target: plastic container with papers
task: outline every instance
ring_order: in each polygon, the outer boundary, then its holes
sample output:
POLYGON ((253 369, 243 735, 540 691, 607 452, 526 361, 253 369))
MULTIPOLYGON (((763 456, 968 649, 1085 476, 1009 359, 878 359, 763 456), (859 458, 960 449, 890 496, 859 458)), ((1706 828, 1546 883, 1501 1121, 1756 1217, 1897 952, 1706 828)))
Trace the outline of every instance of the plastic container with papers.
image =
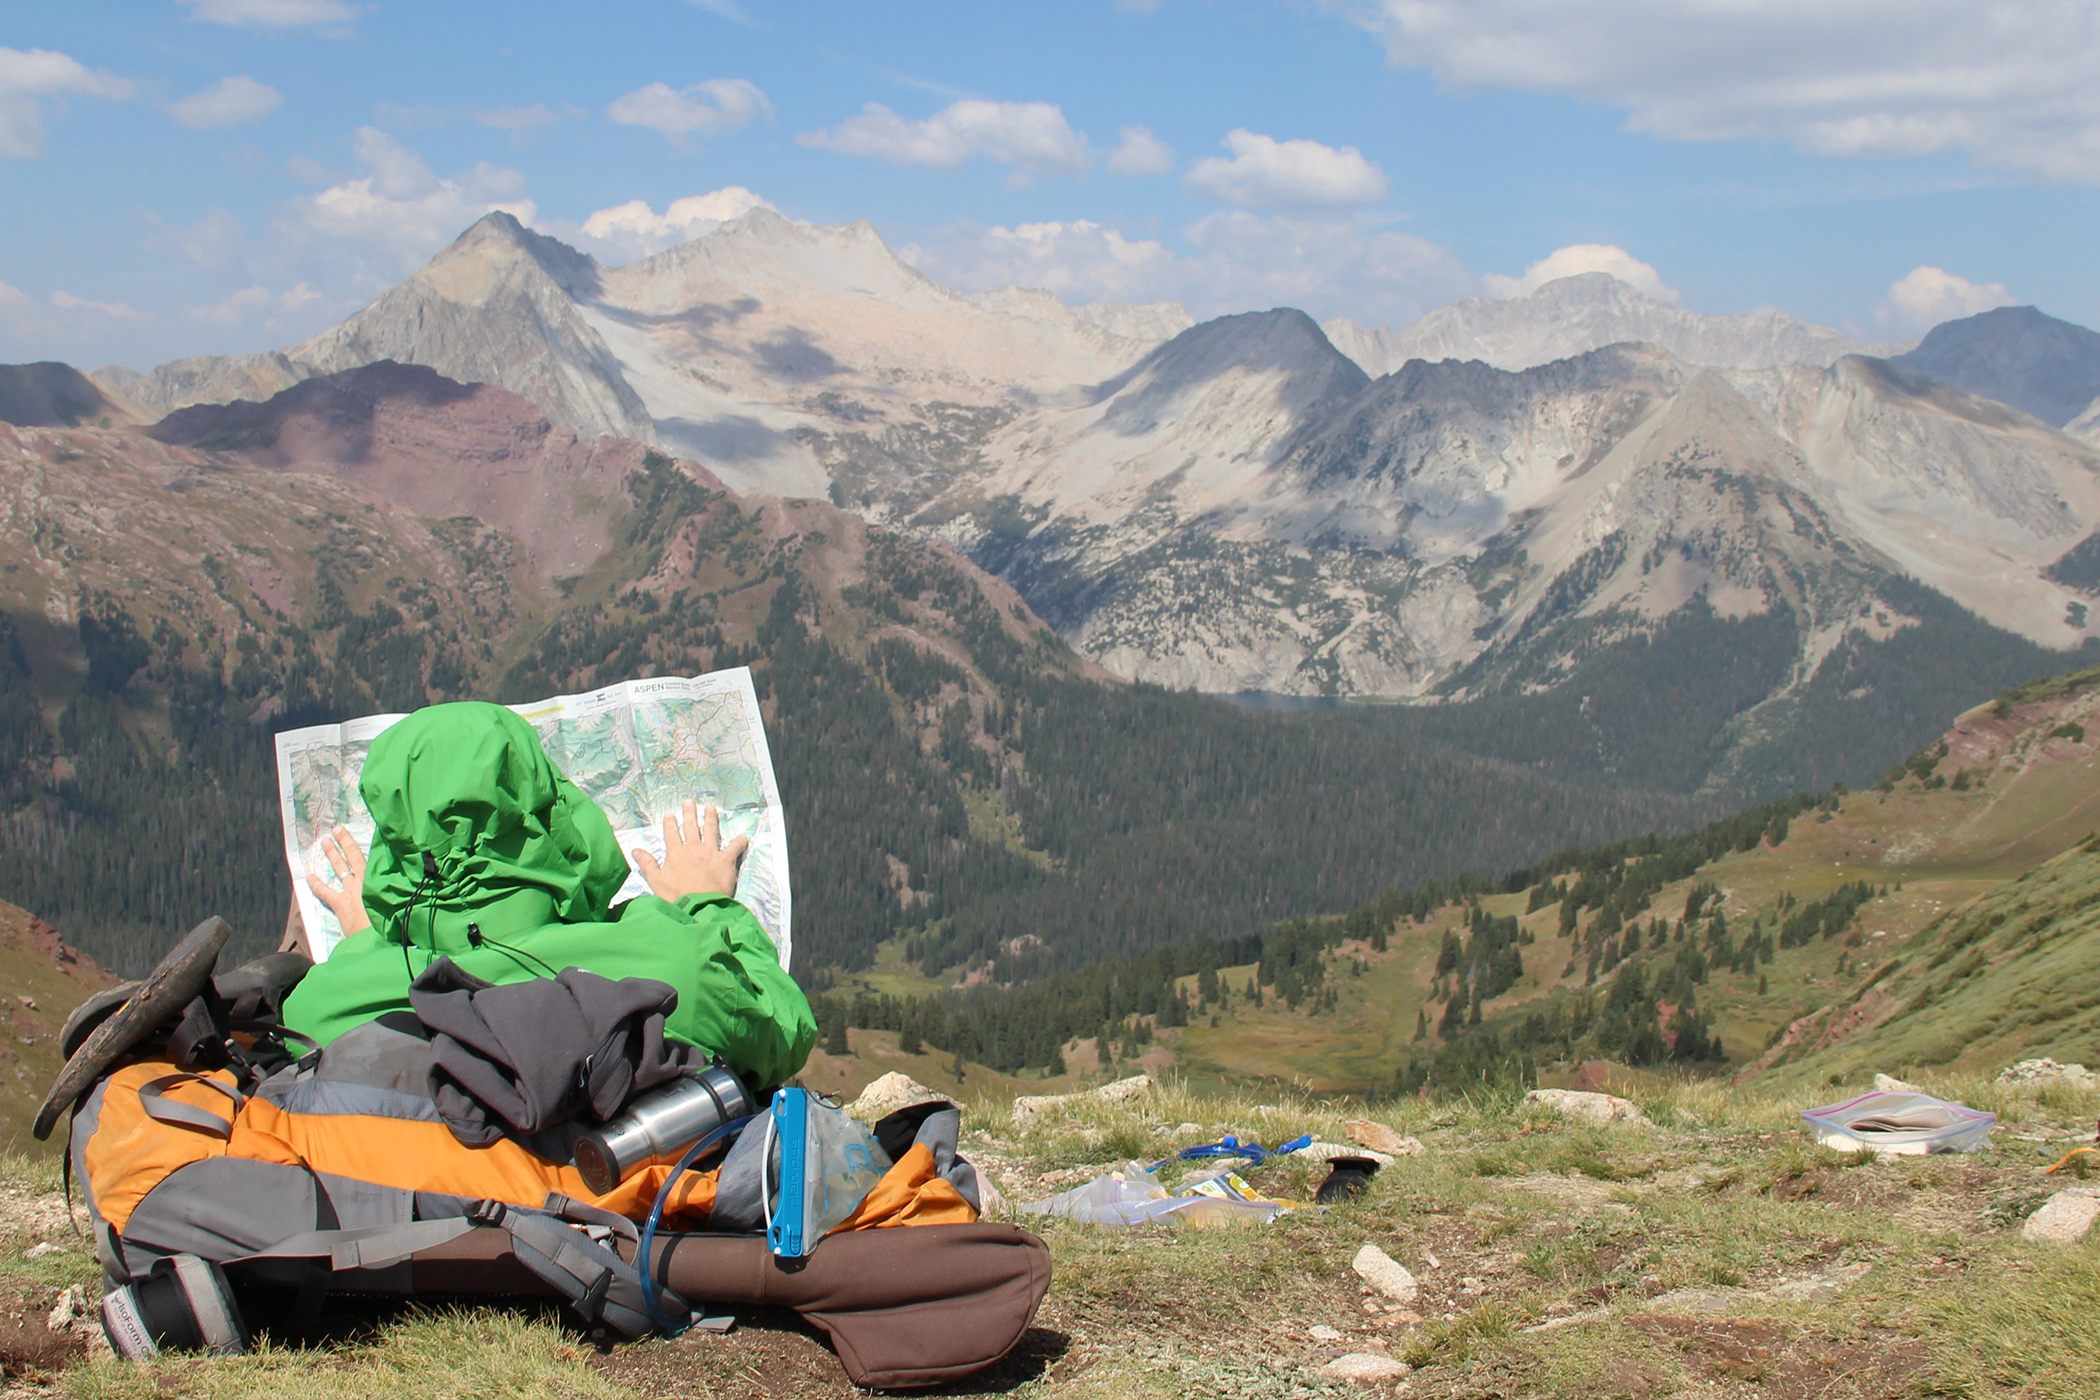
POLYGON ((1875 1091, 1836 1104, 1805 1110, 1801 1115, 1818 1143, 1845 1152, 1871 1151, 1895 1156, 1977 1151, 1986 1147, 1997 1115, 1915 1092, 1875 1091))

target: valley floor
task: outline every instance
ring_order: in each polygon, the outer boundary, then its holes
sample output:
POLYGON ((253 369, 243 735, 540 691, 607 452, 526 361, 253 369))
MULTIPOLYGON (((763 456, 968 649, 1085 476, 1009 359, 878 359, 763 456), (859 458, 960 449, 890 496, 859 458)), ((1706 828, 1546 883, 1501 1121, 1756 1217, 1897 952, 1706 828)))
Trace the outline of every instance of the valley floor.
MULTIPOLYGON (((2002 1115, 1990 1150, 1960 1157, 1859 1160, 1809 1145, 1796 1115, 1809 1099, 1708 1083, 1660 1084, 1641 1095, 1654 1127, 1591 1128, 1523 1109, 1514 1098, 1447 1104, 1415 1099, 1369 1112, 1425 1146, 1383 1170, 1362 1199, 1248 1231, 1111 1231, 1034 1220, 1054 1252, 1057 1274, 1035 1327, 1012 1358, 957 1393, 1052 1397, 1284 1397, 1360 1393, 1437 1397, 1671 1397, 2092 1396, 2100 1373, 2100 1243, 2053 1245, 2022 1240, 2021 1220, 2074 1176, 2043 1170, 2091 1133, 2100 1096, 1947 1078, 1926 1087, 2002 1115), (1349 1263, 1363 1243, 1376 1243, 1420 1280, 1419 1301, 1390 1312, 1370 1299, 1349 1263), (1365 1390, 1314 1373, 1343 1352, 1390 1356, 1415 1368, 1405 1380, 1365 1390)), ((601 1350, 546 1317, 490 1310, 346 1317, 329 1345, 267 1348, 244 1359, 135 1367, 91 1359, 42 1330, 59 1289, 95 1272, 66 1226, 52 1165, 15 1160, 0 1185, 0 1356, 8 1399, 286 1396, 296 1400, 440 1396, 846 1396, 854 1393, 825 1347, 788 1314, 745 1316, 733 1333, 601 1350), (28 1257, 45 1240, 65 1251, 28 1257)), ((1338 1142, 1358 1105, 1200 1094, 1169 1083, 1136 1100, 1018 1121, 1002 1101, 978 1102, 967 1115, 965 1148, 1013 1203, 1047 1197, 1132 1157, 1148 1161, 1229 1130, 1272 1143, 1305 1131, 1338 1142)), ((1273 1196, 1309 1198, 1317 1170, 1285 1160, 1248 1177, 1273 1196)))

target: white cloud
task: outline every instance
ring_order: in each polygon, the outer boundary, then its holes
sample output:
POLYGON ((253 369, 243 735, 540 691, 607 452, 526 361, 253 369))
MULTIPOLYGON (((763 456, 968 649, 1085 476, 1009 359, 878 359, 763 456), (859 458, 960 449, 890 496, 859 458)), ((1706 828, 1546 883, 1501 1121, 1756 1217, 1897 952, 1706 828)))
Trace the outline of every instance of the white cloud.
POLYGON ((282 94, 273 87, 243 75, 226 78, 190 96, 172 103, 169 110, 179 123, 193 129, 226 129, 266 116, 282 104, 282 94))
POLYGON ((1117 230, 1084 220, 1022 224, 1013 228, 961 226, 948 231, 931 246, 913 245, 900 254, 941 282, 974 290, 1006 285, 1046 289, 1071 302, 1152 300, 1167 294, 1160 290, 1177 278, 1176 257, 1155 239, 1128 239, 1117 230))
POLYGON ((1091 167, 1094 157, 1085 136, 1072 129, 1058 105, 1041 102, 1001 102, 966 98, 923 120, 910 120, 877 103, 868 103, 862 113, 826 130, 803 133, 796 138, 799 144, 896 163, 955 170, 976 156, 987 158, 1026 174, 1081 175, 1091 167))
POLYGON ((276 301, 265 288, 255 285, 234 292, 216 303, 186 308, 186 313, 191 319, 224 326, 237 325, 249 319, 256 311, 271 307, 276 301))
POLYGON ((693 7, 722 18, 747 27, 755 27, 747 14, 732 0, 687 0, 693 7))
POLYGON ((533 202, 524 195, 525 181, 519 173, 483 162, 453 178, 438 178, 417 154, 377 128, 365 127, 356 132, 356 156, 369 174, 342 181, 292 203, 291 227, 297 234, 342 245, 354 255, 379 262, 378 275, 389 279, 412 270, 483 215, 499 208, 530 224, 537 213, 533 202))
POLYGON ((1416 236, 1387 229, 1364 218, 1263 217, 1238 210, 1212 214, 1185 231, 1199 252, 1200 271, 1184 299, 1193 312, 1207 305, 1211 314, 1276 305, 1296 306, 1324 319, 1341 314, 1368 324, 1404 324, 1463 293, 1473 279, 1448 249, 1416 236))
POLYGON ((55 290, 49 298, 53 306, 66 311, 85 311, 118 320, 136 320, 142 314, 126 303, 91 300, 82 298, 63 290, 55 290))
POLYGON ((2004 283, 1977 284, 1937 267, 1922 264, 1894 283, 1876 316, 1881 323, 1920 333, 1940 323, 1977 314, 2013 302, 2004 283))
POLYGON ((1165 174, 1175 167, 1175 154, 1172 148, 1145 127, 1120 128, 1121 142, 1108 158, 1106 168, 1110 174, 1135 177, 1165 174))
POLYGON ((1394 66, 1427 69, 1446 86, 1559 93, 1626 109, 1631 129, 1671 139, 1779 138, 1803 150, 1832 155, 1909 156, 1949 150, 1972 151, 1981 162, 2064 181, 2100 183, 2100 11, 2070 0, 1770 0, 1760 3, 1688 3, 1678 0, 1334 0, 1382 38, 1394 66))
POLYGON ((1302 308, 1321 319, 1342 314, 1369 323, 1403 324, 1467 291, 1473 279, 1447 249, 1361 217, 1321 218, 1268 216, 1224 210, 1184 229, 1185 249, 1178 250, 1157 239, 1133 237, 1090 221, 1049 222, 1008 227, 957 226, 899 252, 928 275, 971 292, 1005 284, 1046 288, 1072 304, 1093 301, 1179 301, 1200 317, 1284 305, 1302 308))
POLYGON ((672 201, 661 216, 640 198, 594 212, 578 226, 550 220, 545 230, 613 264, 637 260, 705 233, 752 210, 773 207, 767 200, 742 186, 732 186, 672 201))
POLYGON ((238 27, 288 28, 347 24, 358 16, 361 7, 338 0, 182 0, 195 20, 238 27))
POLYGON ((714 79, 676 90, 659 81, 619 97, 606 108, 607 116, 616 123, 652 129, 673 140, 692 134, 713 135, 736 131, 761 114, 770 119, 773 113, 769 99, 755 84, 743 79, 714 79))
POLYGON ((1527 295, 1551 281, 1588 272, 1605 272, 1648 296, 1675 303, 1680 293, 1664 284, 1656 269, 1615 245, 1581 244, 1563 247, 1529 266, 1519 278, 1490 273, 1481 280, 1485 291, 1491 297, 1507 299, 1527 295))
POLYGON ((1243 208, 1260 209, 1366 204, 1384 199, 1390 188, 1385 174, 1354 147, 1333 148, 1311 140, 1278 140, 1242 129, 1230 131, 1223 143, 1232 153, 1231 158, 1209 157, 1193 163, 1183 183, 1191 190, 1243 208))
POLYGON ((76 96, 121 100, 131 97, 135 91, 133 83, 109 73, 89 69, 62 52, 37 49, 23 51, 0 46, 0 158, 31 159, 44 153, 44 101, 76 96))

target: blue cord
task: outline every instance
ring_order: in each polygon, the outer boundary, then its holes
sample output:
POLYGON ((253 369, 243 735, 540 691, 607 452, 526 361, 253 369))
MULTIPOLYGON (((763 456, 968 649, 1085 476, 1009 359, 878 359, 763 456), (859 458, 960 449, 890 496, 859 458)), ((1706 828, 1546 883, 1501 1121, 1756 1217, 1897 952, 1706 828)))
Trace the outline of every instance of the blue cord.
POLYGON ((654 1279, 652 1249, 663 1211, 676 1181, 707 1150, 727 1135, 741 1129, 758 1115, 748 1114, 722 1124, 699 1140, 683 1154, 661 1187, 639 1235, 637 1252, 641 1286, 646 1309, 659 1330, 667 1337, 675 1337, 692 1324, 674 1325, 661 1309, 659 1299, 661 1291, 654 1279))
POLYGON ((1267 1149, 1256 1142, 1242 1142, 1231 1134, 1225 1135, 1219 1143, 1188 1147, 1174 1156, 1155 1163, 1151 1169, 1154 1173, 1173 1160, 1189 1160, 1230 1157, 1247 1159, 1251 1166, 1260 1166, 1269 1156, 1286 1154, 1302 1150, 1311 1145, 1313 1138, 1308 1132, 1273 1149, 1267 1149))

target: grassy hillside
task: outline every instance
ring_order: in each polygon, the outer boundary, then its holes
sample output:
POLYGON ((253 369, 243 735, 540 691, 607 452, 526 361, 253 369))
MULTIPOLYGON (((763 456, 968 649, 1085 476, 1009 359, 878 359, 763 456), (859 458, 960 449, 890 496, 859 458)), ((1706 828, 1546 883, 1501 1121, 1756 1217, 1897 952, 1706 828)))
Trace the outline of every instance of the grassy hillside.
POLYGON ((1561 853, 1499 881, 1463 880, 1389 893, 1342 919, 1298 921, 1237 941, 1189 944, 1028 987, 938 992, 890 959, 819 1004, 821 1016, 897 1031, 1007 1067, 1070 1068, 1075 1054, 1156 1052, 1197 1083, 1267 1078, 1322 1092, 1407 1092, 1424 1083, 1452 1091, 1489 1082, 1595 1083, 1610 1077, 1719 1072, 1841 1082, 1941 1065, 1986 1071, 2031 1054, 2100 1062, 2100 950, 2091 939, 2100 891, 2100 668, 2022 687, 1961 717, 1941 740, 1888 771, 1875 786, 1749 810, 1699 833, 1561 853))
POLYGON ((37 1145, 29 1135, 29 1124, 63 1061, 58 1052, 58 1035, 66 1015, 87 996, 113 980, 99 965, 60 943, 53 928, 16 907, 0 902, 0 1027, 5 1027, 5 1043, 0 1043, 0 1153, 51 1152, 59 1146, 58 1134, 51 1143, 37 1145))

